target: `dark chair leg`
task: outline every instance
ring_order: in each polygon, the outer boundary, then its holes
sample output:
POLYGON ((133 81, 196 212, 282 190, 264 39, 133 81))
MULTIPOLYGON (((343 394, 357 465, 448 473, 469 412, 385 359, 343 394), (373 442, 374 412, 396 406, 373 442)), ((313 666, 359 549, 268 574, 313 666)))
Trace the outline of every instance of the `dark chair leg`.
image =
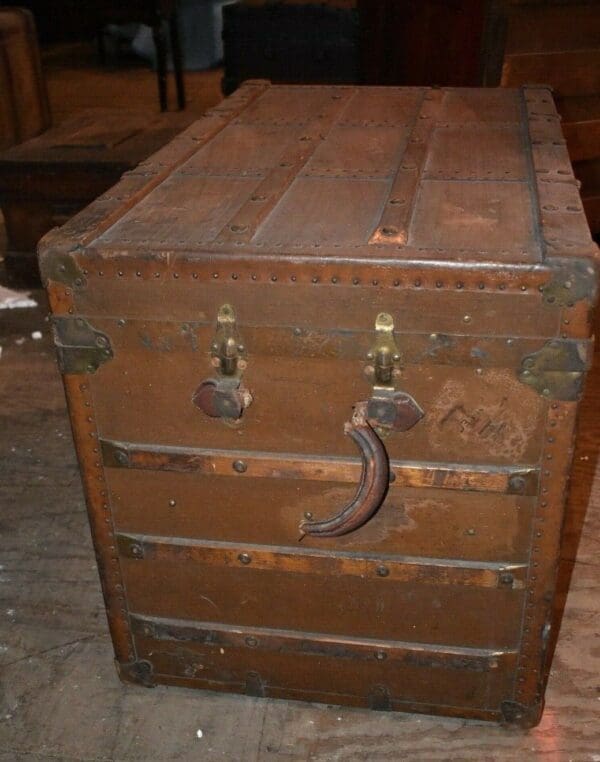
POLYGON ((159 92, 160 108, 163 112, 167 110, 167 62, 166 39, 163 20, 160 15, 156 20, 153 26, 153 37, 155 45, 157 58, 157 71, 159 92))
POLYGON ((182 55, 180 42, 177 12, 175 11, 170 15, 169 23, 171 46, 176 84, 178 110, 185 110, 186 102, 184 84, 182 55))

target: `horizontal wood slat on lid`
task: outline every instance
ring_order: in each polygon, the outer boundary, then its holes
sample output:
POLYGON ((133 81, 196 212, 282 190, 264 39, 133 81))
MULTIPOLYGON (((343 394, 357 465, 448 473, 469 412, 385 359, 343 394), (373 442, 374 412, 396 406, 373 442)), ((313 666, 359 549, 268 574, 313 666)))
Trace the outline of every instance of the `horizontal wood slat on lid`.
MULTIPOLYGON (((525 286, 518 276, 496 274, 497 282, 488 283, 488 273, 472 273, 470 289, 461 279, 462 273, 449 273, 445 282, 435 270, 414 269, 414 280, 400 271, 373 269, 373 278, 362 268, 332 267, 309 270, 302 266, 270 267, 252 265, 246 262, 224 263, 213 261, 207 269, 196 268, 193 263, 171 262, 170 266, 141 263, 137 267, 123 259, 99 263, 100 271, 85 273, 88 288, 75 290, 74 296, 78 309, 100 326, 104 325, 119 345, 128 343, 132 351, 139 342, 139 318, 147 322, 141 333, 152 336, 154 331, 169 335, 174 349, 182 344, 172 336, 186 324, 197 332, 199 342, 203 331, 213 330, 216 313, 222 303, 236 304, 240 331, 246 326, 283 327, 300 328, 303 332, 296 343, 309 345, 339 331, 372 332, 376 315, 383 310, 392 315, 399 332, 430 335, 448 336, 459 344, 480 339, 484 342, 499 333, 505 342, 510 337, 519 345, 522 338, 540 341, 557 335, 560 330, 560 313, 540 298, 539 286, 525 286), (156 320, 157 299, 169 301, 169 320, 156 320), (131 326, 117 326, 117 318, 131 321, 131 326), (121 305, 118 316, 114 316, 116 302, 121 305), (500 303, 502 324, 501 333, 498 324, 500 303)), ((429 362, 429 347, 422 359, 429 362)))

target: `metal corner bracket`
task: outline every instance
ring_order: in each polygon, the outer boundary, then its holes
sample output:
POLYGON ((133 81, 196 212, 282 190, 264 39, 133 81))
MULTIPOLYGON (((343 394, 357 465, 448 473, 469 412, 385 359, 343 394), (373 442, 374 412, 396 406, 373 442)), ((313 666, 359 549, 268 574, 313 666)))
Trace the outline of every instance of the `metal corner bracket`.
POLYGON ((520 369, 517 374, 519 381, 533 388, 540 394, 550 399, 565 401, 577 400, 581 394, 585 375, 590 363, 591 345, 590 340, 560 339, 551 339, 541 349, 523 358, 520 369))
POLYGON ((121 679, 148 687, 155 687, 153 666, 149 661, 140 659, 129 662, 116 662, 119 675, 121 679))
POLYGON ((97 330, 83 317, 60 316, 53 318, 53 328, 59 368, 62 374, 88 374, 95 373, 102 364, 112 359, 114 355, 109 337, 104 333, 97 330))
POLYGON ((70 287, 81 288, 87 283, 83 272, 79 267, 72 255, 63 253, 49 253, 40 260, 40 266, 44 282, 46 285, 51 281, 58 282, 70 287))
POLYGON ((582 300, 589 300, 590 306, 595 302, 597 291, 597 272, 592 260, 584 259, 550 259, 547 263, 553 272, 551 278, 542 288, 544 302, 552 306, 569 307, 582 300))

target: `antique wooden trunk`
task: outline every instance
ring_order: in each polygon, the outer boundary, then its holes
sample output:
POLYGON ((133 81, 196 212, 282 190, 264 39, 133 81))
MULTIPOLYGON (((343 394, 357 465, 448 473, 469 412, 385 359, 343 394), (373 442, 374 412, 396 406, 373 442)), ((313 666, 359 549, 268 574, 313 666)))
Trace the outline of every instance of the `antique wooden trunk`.
POLYGON ((577 407, 591 355, 590 314, 596 291, 596 248, 590 238, 551 96, 547 89, 497 90, 271 86, 251 81, 65 225, 44 238, 39 255, 52 307, 59 364, 64 377, 119 673, 124 679, 289 698, 535 724, 541 715, 559 543, 577 407))

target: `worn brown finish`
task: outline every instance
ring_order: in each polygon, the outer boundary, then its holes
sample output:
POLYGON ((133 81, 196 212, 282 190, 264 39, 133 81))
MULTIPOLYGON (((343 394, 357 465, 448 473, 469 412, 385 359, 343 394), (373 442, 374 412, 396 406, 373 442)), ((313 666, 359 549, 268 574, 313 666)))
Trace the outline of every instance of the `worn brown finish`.
POLYGON ((118 181, 123 173, 160 148, 193 121, 192 115, 178 114, 149 115, 129 110, 100 109, 82 113, 51 129, 0 154, 0 203, 5 221, 9 245, 7 261, 11 274, 25 276, 33 270, 31 261, 40 238, 53 227, 63 223, 118 181))
POLYGON ((247 85, 139 167, 41 245, 41 262, 54 314, 60 366, 86 387, 83 405, 71 404, 79 436, 80 455, 90 484, 88 499, 109 609, 123 678, 242 692, 536 724, 541 714, 556 563, 576 408, 590 356, 590 314, 596 294, 595 247, 589 235, 551 97, 546 89, 488 91, 325 87, 270 87, 262 82, 247 85), (374 507, 361 499, 369 477, 343 427, 362 402, 369 401, 369 426, 390 478, 374 507), (192 401, 201 381, 242 381, 252 400, 240 416, 209 416, 192 401), (329 519, 352 501, 358 487, 360 522, 341 538, 304 535, 299 529, 329 519), (406 431, 386 428, 377 411, 399 391, 410 396, 419 411, 406 431), (228 304, 235 310, 236 332, 223 361, 217 321, 228 304), (365 658, 372 647, 384 657, 365 658))
POLYGON ((24 8, 12 7, 1 7, 0 12, 0 151, 37 135, 49 127, 51 121, 47 94, 42 74, 34 18, 32 14, 24 8))

